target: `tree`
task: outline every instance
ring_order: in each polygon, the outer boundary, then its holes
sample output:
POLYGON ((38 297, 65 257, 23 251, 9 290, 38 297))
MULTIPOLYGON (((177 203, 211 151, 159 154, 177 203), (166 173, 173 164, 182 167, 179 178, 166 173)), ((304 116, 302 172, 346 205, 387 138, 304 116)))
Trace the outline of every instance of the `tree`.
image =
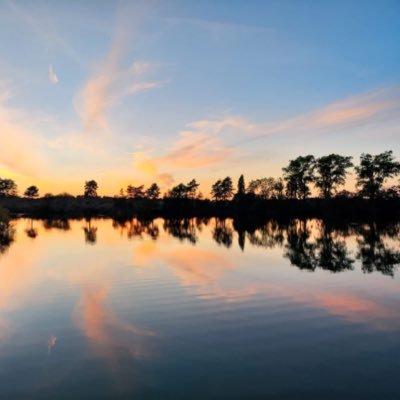
POLYGON ((30 198, 37 198, 39 195, 39 191, 37 187, 35 186, 29 186, 24 193, 24 196, 30 198))
POLYGON ((134 199, 140 199, 144 198, 145 194, 143 188, 144 190, 144 185, 135 186, 129 185, 128 186, 126 191, 127 197, 127 198, 134 199))
POLYGON ((275 179, 273 178, 262 178, 260 179, 253 180, 249 183, 248 188, 248 192, 252 193, 258 197, 264 199, 268 199, 274 197, 273 190, 274 192, 275 183, 275 179))
POLYGON ((198 189, 199 185, 195 179, 192 179, 187 185, 187 197, 190 199, 196 199, 198 195, 198 189))
POLYGON ((182 183, 174 187, 167 193, 165 197, 169 198, 178 199, 194 199, 199 198, 199 196, 198 189, 199 185, 194 178, 186 185, 182 183))
POLYGON ((98 196, 97 192, 98 188, 98 185, 96 181, 94 180, 90 180, 85 182, 84 191, 84 196, 87 197, 96 197, 98 196))
POLYGON ((282 178, 279 178, 275 180, 274 189, 274 198, 279 199, 283 199, 284 197, 284 184, 282 178))
POLYGON ((351 161, 352 157, 342 156, 335 154, 331 154, 318 158, 315 162, 315 169, 316 173, 314 179, 315 185, 320 191, 321 196, 326 199, 332 197, 333 193, 337 191, 338 186, 344 185, 347 173, 347 169, 353 166, 351 161))
POLYGON ((17 186, 15 182, 11 179, 4 179, 0 178, 0 197, 4 197, 15 196, 17 195, 17 186))
POLYGON ((146 190, 145 194, 146 198, 153 200, 155 200, 159 198, 160 194, 160 190, 159 186, 155 183, 154 183, 146 190))
POLYGON ((370 198, 375 198, 381 194, 384 182, 389 178, 394 177, 400 173, 400 163, 396 162, 392 151, 386 151, 376 155, 367 154, 363 153, 360 158, 360 165, 356 167, 357 179, 357 186, 361 188, 360 193, 370 198))
POLYGON ((241 197, 246 194, 245 182, 243 174, 239 177, 238 183, 238 187, 237 194, 240 198, 241 197))
POLYGON ((233 194, 233 183, 231 178, 227 176, 224 180, 219 180, 213 184, 211 192, 212 197, 216 200, 223 200, 223 201, 227 200, 231 198, 233 194))
POLYGON ((166 195, 167 198, 176 199, 186 199, 187 197, 187 186, 182 183, 181 183, 174 187, 170 190, 168 192, 166 195))
POLYGON ((314 156, 310 155, 305 156, 300 156, 293 160, 289 160, 289 165, 283 169, 284 173, 284 178, 286 182, 287 196, 293 198, 297 198, 306 199, 310 193, 309 184, 313 182, 314 176, 314 171, 315 161, 314 156))

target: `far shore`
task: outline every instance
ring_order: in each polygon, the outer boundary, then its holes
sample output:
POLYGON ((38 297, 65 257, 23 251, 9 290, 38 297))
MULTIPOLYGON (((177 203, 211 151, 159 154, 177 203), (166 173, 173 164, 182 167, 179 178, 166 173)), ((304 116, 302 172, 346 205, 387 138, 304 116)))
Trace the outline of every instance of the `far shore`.
POLYGON ((285 199, 277 200, 244 199, 240 200, 223 201, 176 199, 161 199, 157 200, 139 199, 130 199, 110 197, 97 197, 89 198, 83 197, 58 197, 33 199, 16 197, 6 197, 0 198, 0 207, 7 210, 12 217, 23 216, 27 217, 48 218, 110 217, 114 218, 145 217, 228 217, 255 220, 261 218, 313 218, 354 220, 379 218, 392 219, 400 219, 400 198, 371 200, 362 198, 337 198, 329 199, 311 198, 304 200, 285 199))

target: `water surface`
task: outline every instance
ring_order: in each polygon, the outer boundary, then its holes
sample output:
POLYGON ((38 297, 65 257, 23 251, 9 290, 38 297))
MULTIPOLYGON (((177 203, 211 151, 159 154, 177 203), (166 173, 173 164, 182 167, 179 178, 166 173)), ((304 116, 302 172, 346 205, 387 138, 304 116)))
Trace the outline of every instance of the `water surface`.
POLYGON ((12 230, 0 233, 0 399, 7 399, 396 399, 400 399, 400 284, 397 269, 400 262, 399 225, 378 223, 330 225, 317 220, 272 222, 250 227, 231 220, 203 219, 138 221, 115 222, 109 219, 75 220, 41 220, 19 219, 12 222, 12 230))

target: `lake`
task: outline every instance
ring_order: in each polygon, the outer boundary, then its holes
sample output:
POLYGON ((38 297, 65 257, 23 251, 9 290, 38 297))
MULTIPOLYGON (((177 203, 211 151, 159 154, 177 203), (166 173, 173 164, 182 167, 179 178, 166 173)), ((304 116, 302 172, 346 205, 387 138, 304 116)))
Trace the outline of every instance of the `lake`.
POLYGON ((54 220, 17 219, 12 221, 12 229, 2 235, 0 242, 0 399, 353 399, 400 399, 400 284, 398 268, 400 261, 400 224, 375 222, 347 224, 329 224, 319 220, 271 221, 250 226, 237 221, 199 218, 182 220, 146 220, 114 221, 110 219, 54 220))

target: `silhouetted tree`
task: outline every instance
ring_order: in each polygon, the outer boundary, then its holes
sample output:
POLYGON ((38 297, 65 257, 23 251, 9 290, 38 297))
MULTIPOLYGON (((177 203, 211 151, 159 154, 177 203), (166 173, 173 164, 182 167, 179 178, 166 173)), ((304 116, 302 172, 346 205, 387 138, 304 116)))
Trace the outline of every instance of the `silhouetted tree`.
POLYGON ((283 183, 281 179, 277 180, 271 177, 267 178, 262 178, 251 181, 248 186, 247 192, 252 193, 258 197, 262 199, 272 199, 283 198, 283 183))
POLYGON ((353 166, 351 161, 352 157, 343 156, 336 154, 330 154, 316 159, 315 164, 315 171, 316 173, 314 179, 315 185, 320 191, 321 196, 325 198, 331 198, 333 193, 337 191, 338 186, 344 185, 347 172, 347 169, 353 166))
POLYGON ((128 185, 126 192, 127 194, 127 198, 134 199, 140 199, 144 198, 145 195, 144 190, 144 185, 136 186, 128 185))
POLYGON ((310 192, 309 185, 312 181, 313 183, 314 175, 315 160, 313 155, 309 155, 305 156, 300 156, 293 160, 289 160, 289 165, 283 169, 284 173, 284 178, 286 182, 287 193, 288 197, 306 199, 310 192))
POLYGON ((211 193, 212 197, 216 200, 222 200, 224 201, 230 199, 233 195, 233 183, 231 177, 227 177, 222 180, 219 180, 213 184, 211 191, 211 193))
POLYGON ((361 188, 361 194, 371 198, 375 198, 381 194, 382 187, 386 179, 394 177, 400 173, 400 163, 396 162, 392 151, 386 151, 376 155, 367 154, 363 153, 360 158, 360 165, 355 168, 357 173, 357 186, 361 188))
POLYGON ((182 183, 181 183, 174 187, 170 190, 168 192, 166 195, 167 198, 176 199, 186 199, 187 197, 187 186, 182 183))
POLYGON ((400 185, 393 185, 386 189, 383 189, 381 192, 382 197, 386 199, 400 198, 400 185))
POLYGON ((160 195, 160 189, 157 183, 153 183, 146 191, 145 193, 145 197, 149 199, 154 200, 158 199, 160 195))
POLYGON ((196 199, 198 195, 198 189, 199 185, 195 179, 193 179, 187 184, 186 189, 187 187, 187 197, 190 199, 196 199))
POLYGON ((284 197, 284 184, 282 178, 279 178, 275 180, 274 191, 275 198, 279 199, 283 199, 284 197))
POLYGON ((84 196, 87 197, 97 197, 98 184, 97 183, 95 180, 90 180, 85 182, 84 191, 84 196))
POLYGON ((39 191, 37 187, 35 186, 30 186, 25 190, 24 195, 25 197, 32 198, 37 198, 39 195, 39 191))
POLYGON ((246 191, 245 182, 243 174, 239 177, 238 183, 237 194, 238 197, 243 197, 245 195, 246 191))
POLYGON ((4 179, 0 178, 0 197, 4 197, 15 196, 17 195, 17 186, 15 182, 11 179, 4 179))
POLYGON ((198 190, 199 184, 195 181, 197 180, 193 179, 186 185, 182 183, 181 183, 174 187, 169 191, 168 192, 165 197, 173 199, 194 199, 198 198, 198 190))

